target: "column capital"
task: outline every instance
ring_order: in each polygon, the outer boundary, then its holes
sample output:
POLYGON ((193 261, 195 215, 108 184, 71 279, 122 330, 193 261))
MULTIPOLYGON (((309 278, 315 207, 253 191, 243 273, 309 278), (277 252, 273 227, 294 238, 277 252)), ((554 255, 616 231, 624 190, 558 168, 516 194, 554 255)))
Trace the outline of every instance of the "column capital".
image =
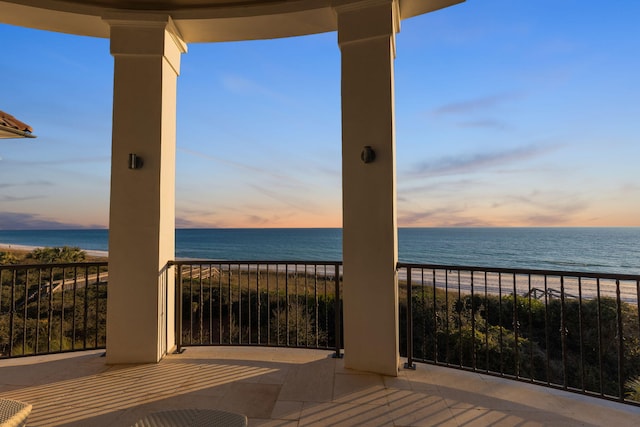
POLYGON ((103 20, 110 26, 110 51, 113 56, 164 56, 177 74, 179 74, 181 54, 187 52, 187 46, 171 17, 167 15, 151 14, 114 13, 103 16, 103 20))
POLYGON ((338 17, 338 43, 340 47, 353 43, 360 42, 385 37, 391 37, 393 46, 394 57, 395 55, 395 34, 400 31, 400 13, 398 0, 333 0, 332 5, 338 17))

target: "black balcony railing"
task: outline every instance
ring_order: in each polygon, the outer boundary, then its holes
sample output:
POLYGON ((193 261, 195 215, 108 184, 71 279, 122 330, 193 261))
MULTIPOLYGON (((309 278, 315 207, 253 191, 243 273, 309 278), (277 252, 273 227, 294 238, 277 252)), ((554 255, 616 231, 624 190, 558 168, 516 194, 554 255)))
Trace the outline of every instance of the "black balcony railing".
POLYGON ((90 263, 24 265, 0 265, 0 358, 34 355, 80 350, 105 348, 107 262, 90 263))
MULTIPOLYGON (((630 397, 628 386, 640 378, 640 276, 607 274, 398 263, 401 350, 409 369, 418 361, 490 374, 638 405, 638 399, 630 397)), ((176 339, 179 352, 186 346, 221 345, 254 345, 330 349, 340 358, 342 346, 342 266, 340 262, 274 261, 172 261, 167 264, 174 269, 176 280, 176 339)), ((106 348, 106 326, 107 262, 91 263, 0 266, 0 358, 25 356, 79 350, 106 348)))
POLYGON ((339 358, 342 346, 341 297, 341 262, 330 262, 288 261, 284 262, 264 261, 175 261, 177 295, 176 300, 176 332, 178 352, 185 346, 210 345, 244 345, 277 346, 332 349, 339 358))
POLYGON ((607 274, 409 264, 399 263, 398 267, 400 288, 404 301, 401 305, 401 320, 407 334, 400 334, 409 369, 417 361, 466 369, 636 404, 640 403, 626 398, 628 391, 624 386, 640 376, 640 314, 638 304, 640 292, 640 276, 607 274))

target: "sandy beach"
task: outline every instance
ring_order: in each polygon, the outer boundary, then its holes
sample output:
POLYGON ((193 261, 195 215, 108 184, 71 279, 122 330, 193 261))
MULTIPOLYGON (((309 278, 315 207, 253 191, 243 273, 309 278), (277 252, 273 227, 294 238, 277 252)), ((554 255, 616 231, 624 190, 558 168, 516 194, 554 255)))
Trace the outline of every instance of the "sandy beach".
MULTIPOLYGON (((492 273, 483 274, 479 272, 472 273, 461 268, 459 275, 456 271, 450 271, 438 269, 434 271, 427 269, 413 269, 411 275, 414 288, 423 286, 427 287, 434 286, 441 289, 468 294, 472 292, 476 294, 508 295, 513 292, 523 298, 531 292, 533 298, 544 298, 545 288, 549 298, 559 298, 563 287, 566 297, 571 299, 576 298, 593 299, 599 296, 603 297, 616 298, 618 292, 616 281, 611 279, 603 279, 599 281, 594 278, 565 276, 562 281, 559 275, 550 275, 546 276, 535 274, 528 275, 524 274, 492 273)), ((634 281, 619 281, 620 300, 633 304, 638 304, 638 284, 634 281)), ((33 246, 0 243, 0 251, 7 250, 29 252, 39 247, 33 246)), ((82 249, 90 257, 108 258, 108 251, 82 249)), ((313 267, 297 266, 292 264, 289 271, 296 271, 300 267, 308 273, 313 273, 313 267)), ((398 279, 402 282, 407 280, 407 271, 403 268, 398 271, 398 279)), ((284 272, 286 268, 286 263, 276 267, 277 271, 284 272)), ((246 269, 255 269, 261 266, 247 265, 246 269)), ((325 274, 330 276, 333 271, 331 267, 325 274)), ((225 260, 220 262, 221 266, 226 264, 225 260)), ((339 273, 342 274, 342 266, 339 273)))
MULTIPOLYGON (((14 244, 0 243, 0 251, 4 251, 9 250, 25 252, 30 252, 41 247, 36 246, 18 245, 14 244)), ((89 256, 94 257, 101 257, 108 258, 108 251, 92 250, 81 249, 89 256)))

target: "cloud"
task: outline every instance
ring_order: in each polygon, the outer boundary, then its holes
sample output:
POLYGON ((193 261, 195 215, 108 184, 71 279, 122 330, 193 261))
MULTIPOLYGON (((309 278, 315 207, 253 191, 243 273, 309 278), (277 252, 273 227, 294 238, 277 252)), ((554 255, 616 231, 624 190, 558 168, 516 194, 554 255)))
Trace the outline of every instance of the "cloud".
POLYGON ((505 122, 497 120, 491 119, 483 119, 485 120, 466 121, 458 123, 458 126, 462 128, 482 129, 505 130, 509 127, 505 122))
POLYGON ((632 193, 639 192, 640 190, 640 185, 631 182, 627 182, 622 184, 619 190, 623 193, 632 193))
POLYGON ((290 183, 296 181, 292 177, 274 172, 275 168, 271 169, 261 168, 238 162, 214 156, 198 151, 181 147, 178 147, 178 150, 185 153, 221 164, 227 165, 239 170, 252 172, 279 180, 285 183, 290 183))
POLYGON ((36 214, 27 213, 5 212, 0 212, 0 230, 23 230, 32 229, 37 230, 60 229, 72 229, 95 228, 96 226, 85 227, 84 225, 65 223, 50 219, 44 218, 36 214))
POLYGON ((180 216, 175 218, 175 227, 178 228, 220 228, 224 226, 216 222, 211 223, 202 221, 192 220, 182 216, 180 216))
POLYGON ((526 160, 542 155, 550 151, 557 149, 557 147, 534 145, 526 146, 500 152, 487 153, 486 152, 455 156, 448 156, 432 161, 424 162, 415 166, 406 176, 413 177, 436 176, 470 173, 493 167, 526 160))
POLYGON ((254 81, 241 76, 228 74, 222 76, 221 80, 223 87, 233 93, 240 95, 247 95, 251 96, 256 95, 267 97, 279 101, 288 101, 288 98, 280 93, 274 91, 268 87, 262 85, 254 81))
POLYGON ((30 181, 22 183, 0 183, 0 189, 3 189, 15 187, 40 186, 53 186, 54 184, 53 182, 44 180, 40 180, 36 181, 30 181))
POLYGON ((491 226, 492 224, 480 218, 468 218, 464 216, 465 210, 461 208, 447 207, 420 212, 410 211, 401 211, 398 215, 398 223, 400 227, 425 226, 452 227, 476 227, 491 226))
POLYGON ((44 199, 47 197, 45 196, 40 195, 26 196, 14 196, 6 195, 4 196, 0 196, 0 201, 7 202, 17 202, 21 201, 32 200, 44 199))
POLYGON ((590 205, 587 201, 572 193, 553 191, 544 191, 534 190, 528 195, 510 195, 505 197, 500 201, 494 202, 491 207, 508 213, 517 211, 526 212, 519 214, 511 214, 511 219, 513 223, 521 224, 525 226, 555 226, 575 223, 576 217, 588 210, 590 205))
POLYGON ((408 196, 414 194, 424 195, 428 193, 443 192, 448 196, 453 193, 462 190, 467 189, 474 185, 478 184, 478 180, 462 179, 461 180, 440 182, 430 182, 429 184, 414 186, 405 186, 400 183, 398 185, 398 200, 409 200, 408 196))
POLYGON ((515 195, 508 196, 507 199, 509 202, 524 203, 549 211, 557 211, 566 214, 568 214, 580 211, 586 208, 588 204, 582 200, 581 200, 573 193, 533 190, 529 196, 515 195))
POLYGON ((522 222, 530 226, 557 226, 565 224, 572 224, 572 218, 565 213, 553 213, 551 214, 539 214, 529 215, 522 218, 522 222))
POLYGON ((522 98, 524 95, 517 93, 502 93, 504 94, 499 94, 446 104, 439 107, 431 112, 434 115, 455 115, 466 114, 479 111, 485 112, 486 110, 507 102, 522 98))
MULTIPOLYGON (((311 213, 319 211, 319 207, 314 202, 299 196, 294 192, 282 192, 274 191, 266 187, 253 184, 249 186, 253 188, 260 194, 266 196, 280 203, 291 207, 297 210, 311 213)), ((312 194, 309 192, 301 191, 299 194, 312 194)))
MULTIPOLYGON (((110 156, 96 156, 92 157, 74 157, 76 158, 69 157, 53 159, 49 158, 45 160, 10 160, 12 165, 27 166, 58 165, 83 165, 89 163, 110 163, 111 159, 110 156)), ((8 161, 10 159, 4 159, 8 161)))

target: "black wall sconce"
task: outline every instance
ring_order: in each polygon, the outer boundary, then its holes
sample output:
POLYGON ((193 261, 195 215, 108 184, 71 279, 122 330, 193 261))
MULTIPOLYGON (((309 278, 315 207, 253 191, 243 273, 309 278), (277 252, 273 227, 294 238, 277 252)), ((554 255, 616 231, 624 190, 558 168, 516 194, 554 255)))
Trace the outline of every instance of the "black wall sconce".
POLYGON ((129 156, 128 160, 129 160, 128 164, 128 168, 131 169, 139 169, 141 168, 143 164, 143 160, 134 153, 130 153, 129 156))
POLYGON ((361 154, 361 159, 365 164, 373 162, 375 160, 376 156, 375 152, 371 146, 364 146, 362 151, 361 154))

